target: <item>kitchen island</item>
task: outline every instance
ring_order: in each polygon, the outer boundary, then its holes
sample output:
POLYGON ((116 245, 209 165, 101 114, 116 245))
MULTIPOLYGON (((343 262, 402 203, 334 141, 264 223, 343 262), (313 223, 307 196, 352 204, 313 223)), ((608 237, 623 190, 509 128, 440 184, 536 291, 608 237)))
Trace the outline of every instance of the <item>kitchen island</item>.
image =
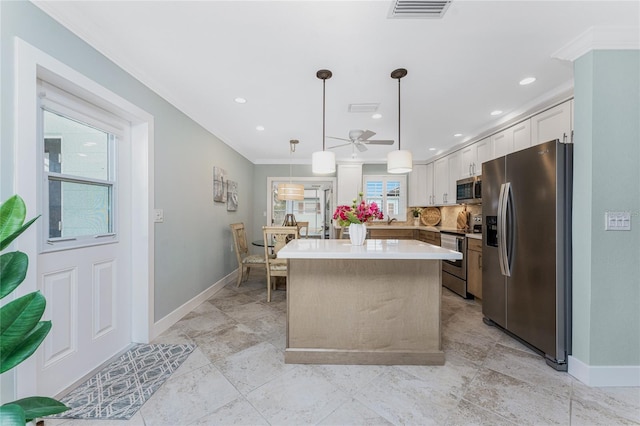
POLYGON ((441 299, 441 259, 462 259, 461 253, 414 240, 367 240, 363 246, 352 246, 348 240, 328 240, 296 239, 278 252, 278 257, 288 259, 287 294, 287 330, 285 356, 285 363, 323 364, 444 365, 444 354, 441 347, 440 303, 441 299))

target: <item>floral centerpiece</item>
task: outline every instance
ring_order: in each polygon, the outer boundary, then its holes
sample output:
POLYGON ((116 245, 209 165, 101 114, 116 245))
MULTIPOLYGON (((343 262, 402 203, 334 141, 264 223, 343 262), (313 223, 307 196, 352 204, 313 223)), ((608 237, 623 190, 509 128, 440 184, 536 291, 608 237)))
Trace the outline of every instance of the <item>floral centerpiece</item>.
POLYGON ((342 227, 349 226, 349 237, 353 245, 363 245, 366 237, 366 228, 365 223, 370 220, 375 219, 384 219, 383 214, 376 202, 366 203, 363 198, 363 193, 358 194, 360 201, 354 199, 351 206, 343 205, 338 206, 335 211, 333 217, 342 227))
POLYGON ((351 224, 363 224, 372 219, 383 219, 383 214, 375 201, 368 204, 363 200, 363 193, 359 193, 360 203, 357 199, 353 199, 353 202, 351 206, 343 205, 338 206, 334 212, 333 219, 338 221, 341 226, 348 226, 351 224))

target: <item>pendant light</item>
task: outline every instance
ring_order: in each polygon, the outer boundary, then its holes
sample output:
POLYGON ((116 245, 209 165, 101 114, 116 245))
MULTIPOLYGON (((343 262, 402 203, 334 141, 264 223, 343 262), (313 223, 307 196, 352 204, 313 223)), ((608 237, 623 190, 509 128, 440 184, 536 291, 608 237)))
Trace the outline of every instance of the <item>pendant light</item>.
POLYGON ((300 142, 297 140, 290 140, 290 178, 288 183, 281 183, 277 185, 277 196, 278 200, 283 201, 304 200, 304 186, 300 184, 292 184, 292 156, 295 151, 296 145, 300 142))
POLYGON ((403 68, 395 69, 391 74, 391 77, 398 80, 398 150, 389 152, 387 155, 387 171, 394 174, 407 173, 412 171, 412 155, 410 151, 405 150, 401 150, 401 140, 400 136, 401 130, 400 125, 401 113, 400 80, 407 75, 407 70, 403 68))
POLYGON ((336 169, 335 159, 335 155, 333 152, 325 150, 325 88, 326 80, 332 77, 332 72, 328 70, 318 70, 316 76, 323 81, 323 113, 322 117, 323 121, 322 128, 322 144, 323 146, 322 151, 314 152, 312 155, 312 172, 316 174, 325 174, 334 173, 336 169))

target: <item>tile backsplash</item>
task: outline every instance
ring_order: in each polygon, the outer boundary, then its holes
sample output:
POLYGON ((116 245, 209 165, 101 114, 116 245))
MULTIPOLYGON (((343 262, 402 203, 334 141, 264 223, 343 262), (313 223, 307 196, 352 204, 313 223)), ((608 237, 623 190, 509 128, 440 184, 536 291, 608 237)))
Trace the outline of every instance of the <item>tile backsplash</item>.
MULTIPOLYGON (((482 214, 482 205, 469 205, 465 206, 457 205, 453 205, 451 206, 446 206, 438 207, 441 212, 441 220, 438 226, 450 228, 455 228, 457 225, 457 219, 458 213, 466 208, 466 209, 471 215, 476 214, 482 214)), ((413 217, 412 212, 410 207, 407 213, 407 218, 405 224, 413 224, 413 217)), ((395 223, 399 225, 402 223, 395 223)))

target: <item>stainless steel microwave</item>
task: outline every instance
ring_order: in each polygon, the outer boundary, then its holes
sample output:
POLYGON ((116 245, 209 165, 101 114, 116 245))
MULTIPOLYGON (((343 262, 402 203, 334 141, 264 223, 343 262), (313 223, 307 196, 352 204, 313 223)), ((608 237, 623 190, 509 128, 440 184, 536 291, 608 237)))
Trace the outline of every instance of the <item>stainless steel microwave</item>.
POLYGON ((482 180, 480 176, 476 176, 456 181, 456 204, 482 204, 482 180))

